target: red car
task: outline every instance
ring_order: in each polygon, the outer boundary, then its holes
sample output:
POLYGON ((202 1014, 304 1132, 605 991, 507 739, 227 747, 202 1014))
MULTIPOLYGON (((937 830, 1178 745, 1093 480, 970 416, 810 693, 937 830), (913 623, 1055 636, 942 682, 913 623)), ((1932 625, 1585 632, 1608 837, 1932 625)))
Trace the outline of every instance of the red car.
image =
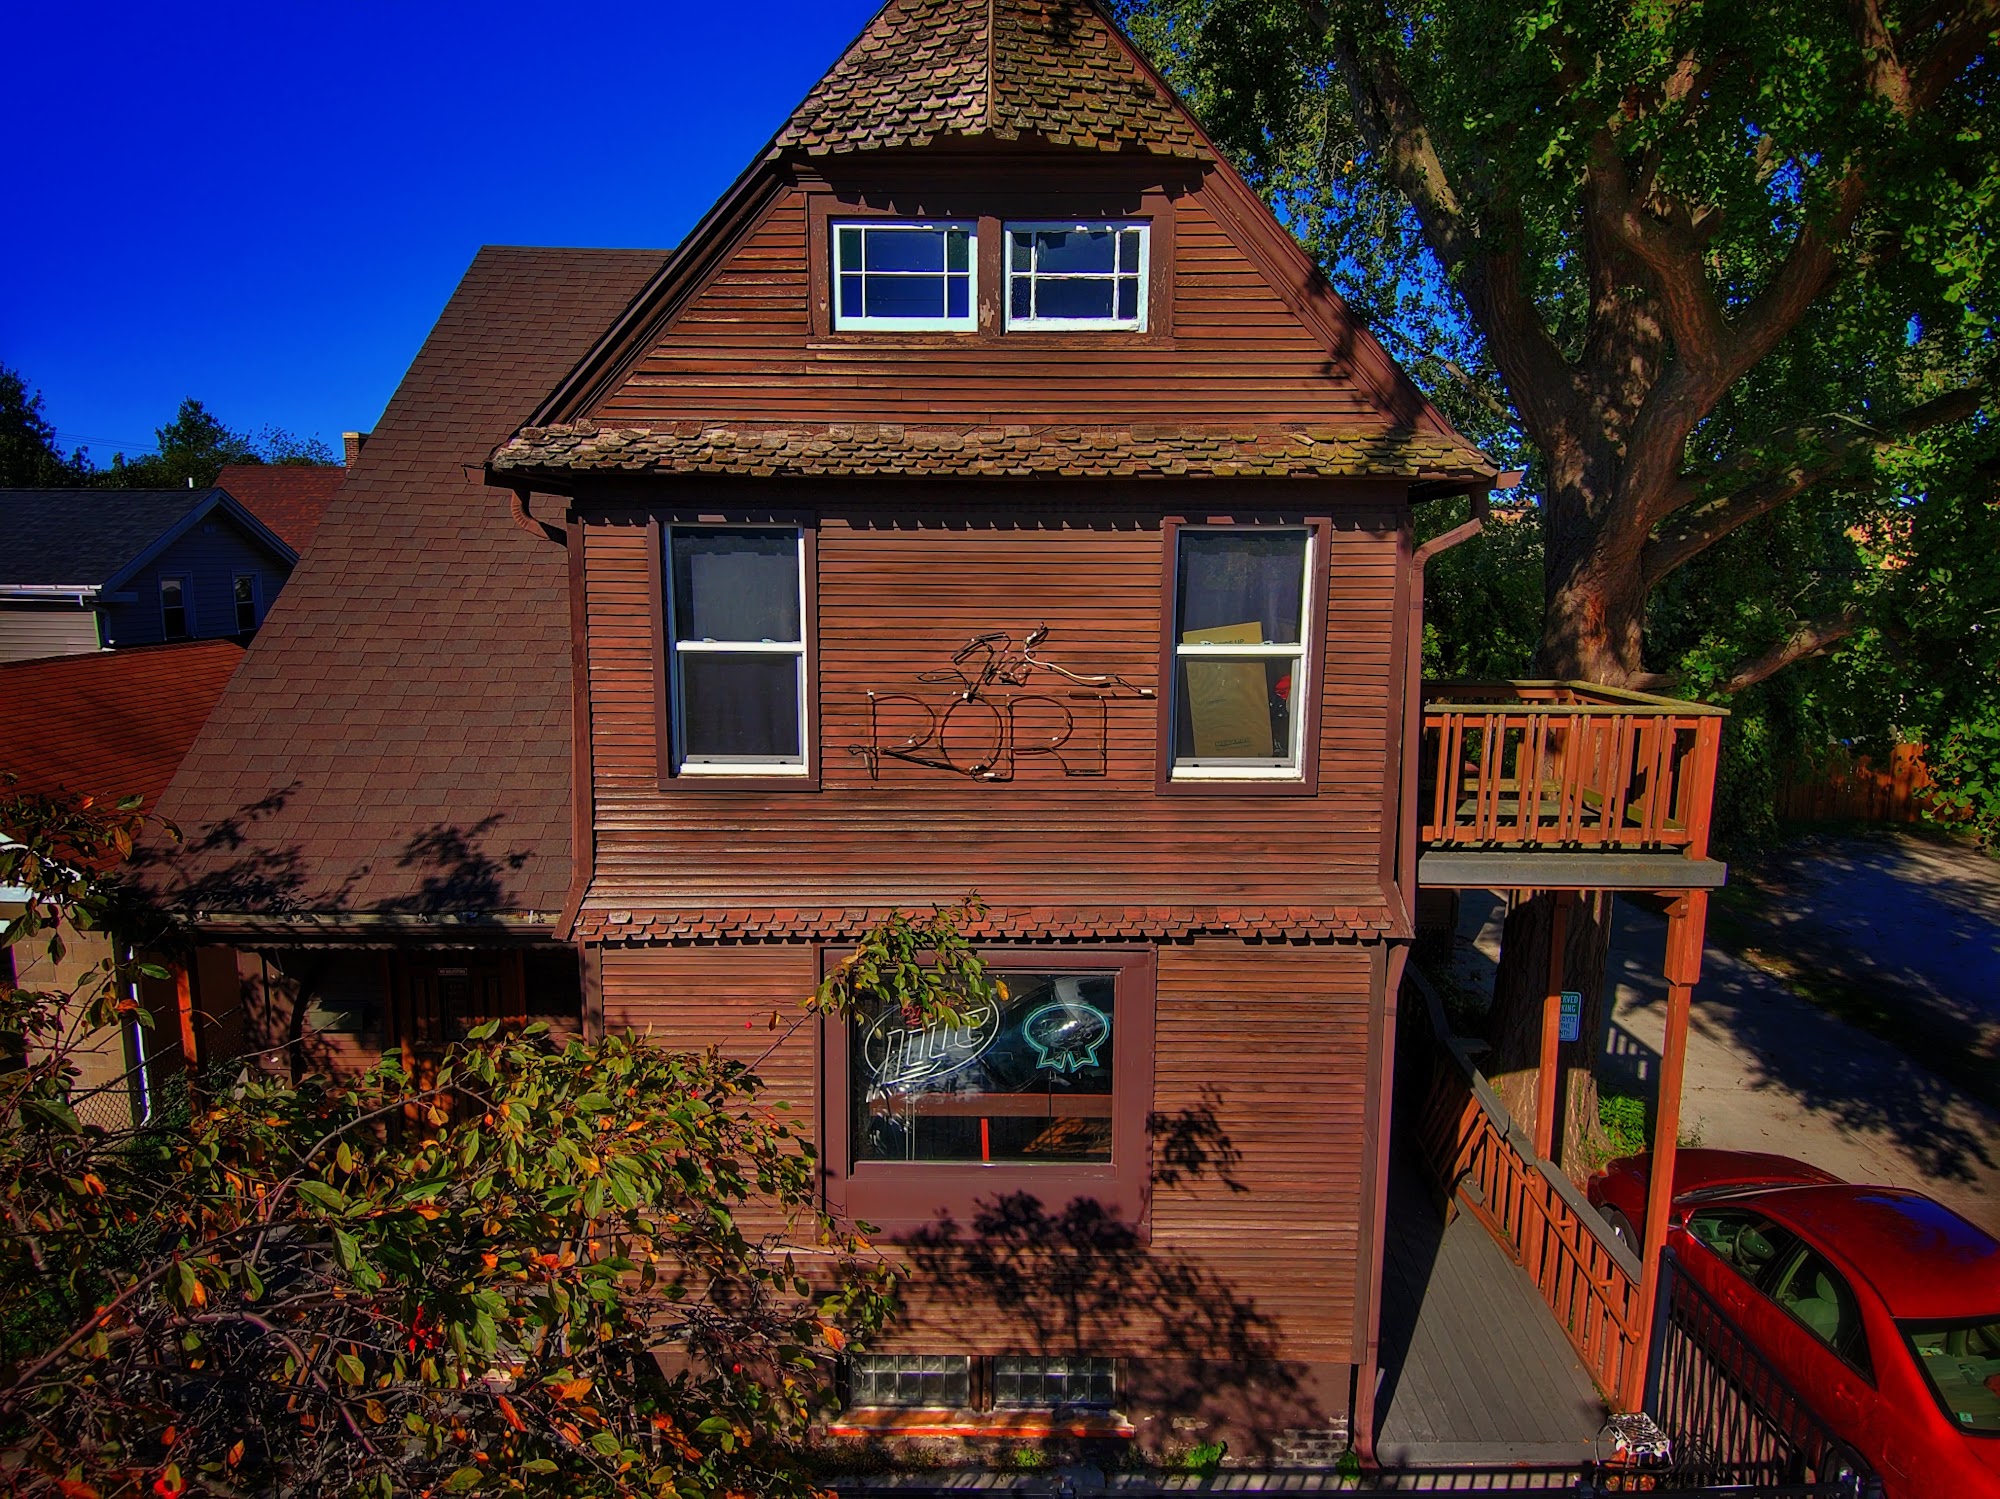
MULTIPOLYGON (((1880 1474, 1889 1499, 2000 1495, 2000 1241, 1926 1196, 1901 1189, 1848 1184, 1813 1166, 1775 1156, 1712 1150, 1678 1151, 1668 1237, 1680 1264, 1723 1308, 1832 1431, 1880 1474)), ((1587 1185, 1589 1201, 1636 1249, 1643 1229, 1650 1158, 1642 1155, 1614 1162, 1587 1185)))

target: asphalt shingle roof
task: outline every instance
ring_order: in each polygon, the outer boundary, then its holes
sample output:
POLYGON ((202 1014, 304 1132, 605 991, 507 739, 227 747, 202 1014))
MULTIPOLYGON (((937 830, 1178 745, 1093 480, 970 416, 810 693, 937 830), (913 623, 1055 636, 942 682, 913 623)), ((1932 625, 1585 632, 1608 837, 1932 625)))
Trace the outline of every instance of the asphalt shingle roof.
POLYGON ((813 90, 774 140, 773 151, 800 150, 813 157, 896 146, 924 146, 944 137, 1038 138, 1054 144, 1201 159, 1214 156, 1185 111, 1145 69, 1109 19, 1091 0, 890 0, 813 90))
POLYGON ((190 511, 210 498, 214 490, 130 490, 86 488, 82 489, 0 490, 0 585, 99 585, 112 577, 190 511))
POLYGON ((585 473, 717 474, 763 477, 906 476, 1043 478, 1291 476, 1320 477, 1391 476, 1431 479, 1480 479, 1492 476, 1491 462, 1463 440, 1430 432, 1373 432, 1331 428, 1246 426, 1220 429, 1137 425, 960 426, 848 423, 784 426, 681 424, 660 428, 601 426, 588 422, 524 430, 493 454, 494 473, 524 477, 585 473))
POLYGON ((245 647, 233 640, 220 639, 0 663, 0 700, 17 709, 0 717, 0 772, 16 778, 0 784, 0 798, 17 793, 66 790, 112 800, 139 794, 152 809, 243 656, 245 647))
POLYGON ((161 862, 153 883, 185 908, 215 912, 420 913, 554 913, 570 878, 570 641, 565 551, 513 524, 507 496, 483 485, 478 466, 578 359, 664 262, 662 252, 486 248, 476 258, 399 387, 341 493, 161 803, 187 840, 161 862))
POLYGON ((316 532, 325 511, 340 489, 347 470, 337 465, 267 464, 226 465, 219 474, 216 484, 301 555, 316 532))

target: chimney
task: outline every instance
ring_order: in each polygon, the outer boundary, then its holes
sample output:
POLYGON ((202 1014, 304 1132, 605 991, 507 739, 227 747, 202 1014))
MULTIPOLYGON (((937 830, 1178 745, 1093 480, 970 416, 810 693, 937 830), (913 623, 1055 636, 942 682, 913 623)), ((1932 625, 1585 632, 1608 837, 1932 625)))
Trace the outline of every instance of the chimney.
POLYGON ((369 433, 353 431, 342 432, 345 465, 351 469, 355 466, 368 439, 369 433))

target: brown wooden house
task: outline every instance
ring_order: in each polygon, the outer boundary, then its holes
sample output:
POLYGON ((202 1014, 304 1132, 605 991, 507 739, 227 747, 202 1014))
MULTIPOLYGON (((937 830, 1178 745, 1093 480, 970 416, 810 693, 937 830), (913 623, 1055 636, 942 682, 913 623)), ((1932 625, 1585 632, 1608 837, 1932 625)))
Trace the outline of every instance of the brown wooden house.
POLYGON ((1413 507, 1492 486, 1494 469, 1425 402, 1110 21, 1088 0, 891 0, 676 253, 483 251, 426 344, 167 801, 191 843, 163 880, 238 963, 202 1002, 247 1028, 244 1040, 332 1063, 531 1008, 745 1055, 816 1121, 831 1209, 880 1226, 916 1271, 893 1341, 853 1364, 843 1430, 1127 1434, 1159 1448, 1230 1432, 1242 1453, 1345 1424, 1372 1374, 1394 994, 1412 932, 1418 595, 1413 507), (826 965, 889 912, 950 904, 972 891, 985 903, 976 931, 1009 996, 949 1029, 791 1022, 826 965))

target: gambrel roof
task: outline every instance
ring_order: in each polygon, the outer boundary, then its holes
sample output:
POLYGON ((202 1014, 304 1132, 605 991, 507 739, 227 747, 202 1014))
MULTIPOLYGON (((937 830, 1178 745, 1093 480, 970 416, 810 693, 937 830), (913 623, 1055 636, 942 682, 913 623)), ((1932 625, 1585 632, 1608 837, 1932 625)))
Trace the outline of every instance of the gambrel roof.
POLYGON ((1213 152, 1182 110, 1096 5, 1067 0, 890 0, 804 100, 771 145, 772 154, 796 148, 813 157, 895 146, 925 146, 950 137, 1013 140, 1032 136, 1054 144, 1109 151, 1134 150, 1169 156, 1212 160, 1213 152))

